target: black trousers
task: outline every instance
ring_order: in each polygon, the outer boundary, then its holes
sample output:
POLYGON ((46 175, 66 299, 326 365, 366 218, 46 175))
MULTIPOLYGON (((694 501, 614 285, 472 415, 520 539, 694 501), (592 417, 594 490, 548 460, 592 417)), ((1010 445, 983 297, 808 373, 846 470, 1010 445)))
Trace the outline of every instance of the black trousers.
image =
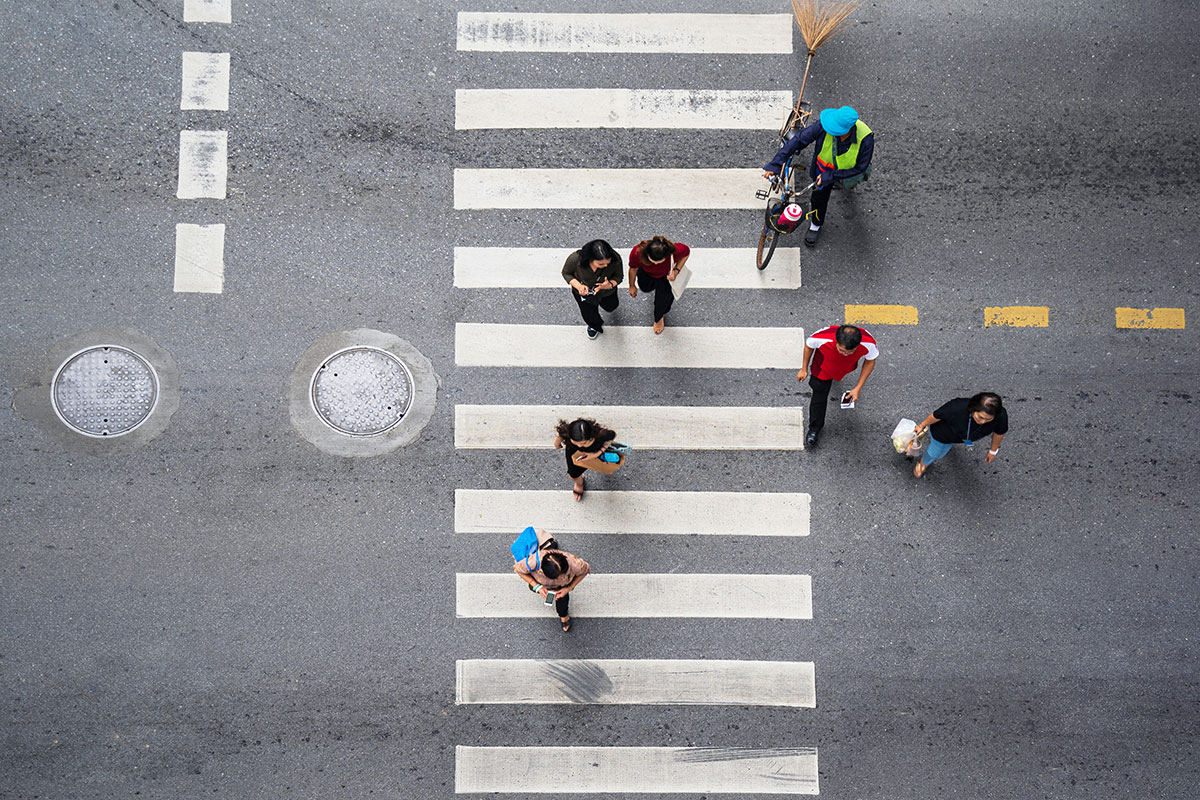
POLYGON ((833 381, 828 379, 820 379, 814 376, 809 377, 809 382, 812 389, 812 395, 809 408, 809 431, 819 431, 825 423, 828 400, 833 381))
POLYGON ((654 319, 656 323, 663 318, 670 309, 674 301, 674 297, 671 287, 671 282, 667 277, 657 278, 648 276, 643 268, 636 273, 636 281, 639 289, 644 292, 654 292, 654 319))
POLYGON ((555 605, 555 609, 560 618, 569 616, 569 594, 566 595, 556 596, 555 605))
POLYGON ((823 224, 825 220, 826 211, 832 192, 833 183, 831 181, 822 188, 813 188, 810 198, 813 212, 812 222, 819 226, 823 224))
POLYGON ((582 318, 588 326, 598 331, 603 331, 603 320, 599 312, 600 307, 609 312, 615 311, 619 304, 618 290, 598 298, 599 304, 585 300, 572 286, 572 294, 580 310, 582 318))

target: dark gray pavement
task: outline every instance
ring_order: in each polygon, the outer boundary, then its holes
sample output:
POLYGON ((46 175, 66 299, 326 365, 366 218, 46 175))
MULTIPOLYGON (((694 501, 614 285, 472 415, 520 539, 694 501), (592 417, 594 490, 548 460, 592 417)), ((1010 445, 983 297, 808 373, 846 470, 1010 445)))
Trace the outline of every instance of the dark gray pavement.
MULTIPOLYGON (((852 102, 879 134, 875 173, 850 219, 836 197, 821 248, 806 257, 800 292, 718 292, 686 298, 671 315, 677 325, 800 325, 808 329, 839 321, 845 302, 918 305, 919 326, 875 329, 883 356, 853 416, 833 412, 820 450, 807 453, 648 453, 612 482, 624 488, 811 492, 814 530, 808 540, 596 536, 571 545, 603 572, 804 572, 814 576, 814 621, 582 620, 568 638, 544 620, 455 620, 454 572, 506 570, 508 537, 454 537, 454 488, 567 488, 558 455, 454 451, 454 403, 797 404, 807 396, 787 371, 495 370, 454 367, 455 322, 576 322, 565 292, 453 290, 454 245, 569 246, 599 235, 624 243, 661 230, 698 246, 753 245, 759 212, 453 212, 453 166, 737 167, 764 163, 773 145, 763 132, 454 132, 454 88, 561 86, 795 88, 800 56, 510 56, 454 52, 454 13, 491 7, 443 2, 235 3, 233 25, 182 25, 181 4, 120 0, 103 6, 5 4, 0 27, 9 49, 0 61, 0 212, 5 290, 0 299, 0 547, 0 797, 453 797, 454 745, 814 745, 820 748, 821 795, 838 798, 1194 798, 1200 778, 1197 590, 1197 288, 1197 3, 867 3, 855 28, 820 52, 811 82, 815 106, 852 102), (813 659, 818 709, 455 707, 455 658, 541 657, 813 659), (165 434, 130 456, 104 460, 67 451, 8 408, 13 392, 35 380, 43 350, 78 331, 117 325, 140 329, 171 353, 181 369, 181 406, 165 434), (382 459, 346 460, 323 455, 291 430, 284 395, 287 377, 308 345, 329 331, 371 326, 407 339, 429 357, 443 382, 434 419, 417 442, 382 459), (1005 395, 1013 427, 996 464, 958 450, 919 484, 886 441, 894 421, 986 387, 1005 395), (176 222, 226 222, 226 291, 211 297, 170 291, 176 222), (229 199, 175 200, 178 130, 211 126, 230 130, 229 199), (178 112, 180 50, 232 52, 231 111, 178 112), (1192 323, 1183 331, 1116 331, 1113 307, 1185 307, 1192 323), (982 328, 983 306, 1049 305, 1049 329, 982 328)), ((728 4, 606 1, 588 11, 730 11, 728 4)), ((746 2, 731 10, 786 12, 786 3, 746 2)), ((572 2, 518 4, 521 10, 581 10, 572 2)))

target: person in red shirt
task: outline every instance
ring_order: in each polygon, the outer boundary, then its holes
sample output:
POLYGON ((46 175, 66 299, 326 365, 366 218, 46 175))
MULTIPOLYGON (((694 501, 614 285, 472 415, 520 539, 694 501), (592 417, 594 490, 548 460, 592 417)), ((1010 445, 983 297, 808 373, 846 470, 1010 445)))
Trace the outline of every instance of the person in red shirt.
POLYGON ((805 447, 811 449, 816 447, 819 435, 825 421, 828 399, 833 381, 839 381, 854 370, 862 361, 862 368, 856 385, 845 393, 848 399, 857 402, 862 388, 874 368, 879 353, 874 338, 864 329, 850 325, 824 327, 807 338, 804 347, 802 367, 797 374, 797 380, 802 382, 810 373, 810 358, 812 396, 809 409, 809 428, 805 440, 805 447))
POLYGON ((690 249, 686 244, 672 242, 664 237, 655 235, 652 239, 641 242, 630 251, 628 273, 630 297, 636 297, 639 287, 642 291, 654 293, 654 334, 661 334, 665 327, 665 316, 672 306, 674 299, 671 282, 675 280, 690 255, 690 249))

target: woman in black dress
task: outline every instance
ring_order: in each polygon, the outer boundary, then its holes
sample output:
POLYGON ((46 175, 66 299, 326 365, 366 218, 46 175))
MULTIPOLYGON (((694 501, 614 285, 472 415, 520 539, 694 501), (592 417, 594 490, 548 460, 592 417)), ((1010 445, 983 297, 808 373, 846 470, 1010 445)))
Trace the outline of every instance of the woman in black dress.
POLYGON ((601 426, 594 420, 580 418, 573 421, 560 420, 555 428, 556 434, 554 445, 555 449, 565 449, 568 474, 574 482, 573 493, 577 501, 582 501, 585 488, 584 474, 589 466, 600 463, 600 455, 609 443, 615 439, 615 432, 601 426))

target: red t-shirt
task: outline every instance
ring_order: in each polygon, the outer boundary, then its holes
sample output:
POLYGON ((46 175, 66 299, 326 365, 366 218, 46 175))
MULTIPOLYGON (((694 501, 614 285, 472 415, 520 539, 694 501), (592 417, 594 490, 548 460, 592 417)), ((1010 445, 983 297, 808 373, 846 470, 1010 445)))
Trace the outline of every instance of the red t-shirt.
POLYGON ((878 350, 874 338, 864 329, 860 329, 862 333, 862 341, 850 356, 844 355, 838 351, 835 338, 840 325, 831 325, 812 334, 806 341, 806 345, 814 350, 811 365, 811 375, 822 380, 840 380, 855 369, 862 359, 875 360, 878 356, 878 350))
POLYGON ((629 258, 629 267, 639 270, 644 270, 649 277, 658 278, 666 277, 675 264, 687 257, 690 253, 690 249, 687 245, 680 243, 674 243, 674 253, 660 264, 651 263, 648 259, 642 259, 640 245, 636 246, 631 250, 629 258))

